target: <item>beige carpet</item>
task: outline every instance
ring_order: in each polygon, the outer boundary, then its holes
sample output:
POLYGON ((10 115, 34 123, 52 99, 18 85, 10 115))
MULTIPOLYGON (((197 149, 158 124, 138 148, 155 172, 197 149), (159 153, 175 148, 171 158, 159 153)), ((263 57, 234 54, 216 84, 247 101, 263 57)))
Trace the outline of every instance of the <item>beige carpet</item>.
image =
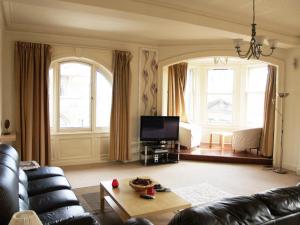
POLYGON ((119 179, 131 177, 143 176, 149 176, 156 180, 160 181, 164 185, 172 188, 176 188, 204 183, 210 184, 217 188, 234 195, 249 195, 276 187, 282 187, 295 185, 300 181, 299 177, 293 173, 289 173, 285 175, 278 174, 266 169, 262 166, 258 165, 246 165, 234 164, 214 163, 202 162, 182 161, 177 164, 169 164, 145 167, 138 163, 112 163, 96 165, 81 166, 65 167, 64 170, 67 177, 73 188, 85 187, 99 185, 101 180, 109 180, 115 177, 119 179))
MULTIPOLYGON (((88 190, 83 188, 85 193, 98 192, 98 186, 101 180, 110 180, 114 178, 120 179, 124 178, 142 176, 149 176, 160 182, 165 186, 173 188, 171 189, 195 185, 203 183, 207 183, 222 191, 235 195, 249 195, 276 187, 281 187, 292 186, 298 183, 300 179, 296 174, 291 172, 285 175, 278 174, 266 169, 262 166, 254 165, 225 164, 221 163, 196 162, 188 161, 182 161, 177 164, 169 164, 145 167, 138 163, 110 163, 97 165, 79 166, 65 167, 64 171, 73 188, 78 188, 92 186, 97 186, 88 190)), ((119 218, 110 208, 105 208, 106 217, 99 215, 103 225, 120 225, 122 224, 119 218)), ((166 225, 173 216, 173 212, 149 218, 156 225, 166 225)), ((80 200, 85 204, 86 200, 80 196, 80 200)), ((95 208, 99 205, 95 203, 95 208)), ((77 194, 80 189, 77 189, 77 194)))

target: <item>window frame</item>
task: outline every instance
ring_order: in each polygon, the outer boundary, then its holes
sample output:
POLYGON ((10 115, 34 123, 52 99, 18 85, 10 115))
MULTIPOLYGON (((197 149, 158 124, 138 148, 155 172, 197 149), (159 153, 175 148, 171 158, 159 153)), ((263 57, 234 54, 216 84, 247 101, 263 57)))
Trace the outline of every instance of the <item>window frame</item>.
POLYGON ((113 77, 110 71, 105 68, 105 67, 98 63, 93 61, 80 59, 76 58, 66 58, 51 62, 49 70, 53 69, 53 113, 53 127, 50 127, 50 131, 51 135, 59 134, 76 133, 109 133, 109 127, 96 127, 96 106, 97 102, 96 89, 96 72, 99 71, 106 77, 111 84, 111 89, 113 82, 113 77), (78 63, 91 66, 91 72, 90 95, 90 111, 89 113, 90 127, 86 128, 75 127, 65 128, 60 128, 60 86, 61 82, 60 71, 60 65, 64 63, 78 63))

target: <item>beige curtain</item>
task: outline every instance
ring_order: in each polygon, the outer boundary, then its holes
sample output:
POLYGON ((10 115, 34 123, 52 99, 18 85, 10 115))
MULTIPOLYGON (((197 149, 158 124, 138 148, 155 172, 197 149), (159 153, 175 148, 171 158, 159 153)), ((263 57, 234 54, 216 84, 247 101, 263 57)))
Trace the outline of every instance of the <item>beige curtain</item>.
POLYGON ((48 75, 51 58, 51 48, 49 45, 33 43, 17 42, 15 43, 14 70, 16 82, 16 100, 16 120, 17 142, 17 147, 20 152, 21 160, 35 160, 42 165, 46 165, 49 163, 50 147, 49 117, 48 102, 48 75))
POLYGON ((261 140, 261 149, 262 155, 268 157, 272 157, 273 153, 274 136, 275 116, 275 105, 272 100, 276 98, 276 67, 269 64, 268 69, 268 78, 266 88, 265 96, 264 115, 264 122, 261 140))
POLYGON ((187 68, 188 64, 186 63, 178 63, 180 64, 175 64, 171 66, 169 66, 168 71, 168 115, 171 116, 180 116, 180 120, 184 122, 187 122, 187 117, 185 109, 185 105, 184 94, 186 84, 187 74, 187 68))
POLYGON ((130 80, 131 78, 130 63, 132 56, 130 52, 124 51, 117 51, 117 50, 113 52, 113 84, 112 107, 111 113, 110 136, 110 160, 119 160, 123 161, 129 159, 129 152, 130 120, 129 116, 130 112, 130 80))

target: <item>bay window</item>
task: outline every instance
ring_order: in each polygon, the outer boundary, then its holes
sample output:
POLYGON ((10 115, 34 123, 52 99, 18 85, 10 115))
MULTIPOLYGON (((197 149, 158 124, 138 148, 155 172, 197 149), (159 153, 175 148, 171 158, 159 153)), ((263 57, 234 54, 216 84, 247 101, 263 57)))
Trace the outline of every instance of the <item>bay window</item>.
POLYGON ((203 125, 220 129, 224 127, 231 129, 237 129, 247 127, 262 127, 264 114, 264 101, 266 85, 268 73, 268 68, 266 64, 258 63, 259 64, 250 63, 248 64, 235 64, 222 66, 218 66, 194 64, 189 65, 185 90, 186 110, 188 117, 190 123, 195 123, 199 125, 203 125))

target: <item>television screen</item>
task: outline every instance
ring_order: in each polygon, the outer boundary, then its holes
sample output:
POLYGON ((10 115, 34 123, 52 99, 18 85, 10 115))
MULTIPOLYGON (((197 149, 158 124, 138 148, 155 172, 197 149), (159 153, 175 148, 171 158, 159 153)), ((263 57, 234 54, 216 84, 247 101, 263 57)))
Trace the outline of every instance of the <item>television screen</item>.
POLYGON ((179 126, 179 116, 141 116, 141 118, 140 139, 143 141, 152 141, 171 140, 178 140, 179 126))

